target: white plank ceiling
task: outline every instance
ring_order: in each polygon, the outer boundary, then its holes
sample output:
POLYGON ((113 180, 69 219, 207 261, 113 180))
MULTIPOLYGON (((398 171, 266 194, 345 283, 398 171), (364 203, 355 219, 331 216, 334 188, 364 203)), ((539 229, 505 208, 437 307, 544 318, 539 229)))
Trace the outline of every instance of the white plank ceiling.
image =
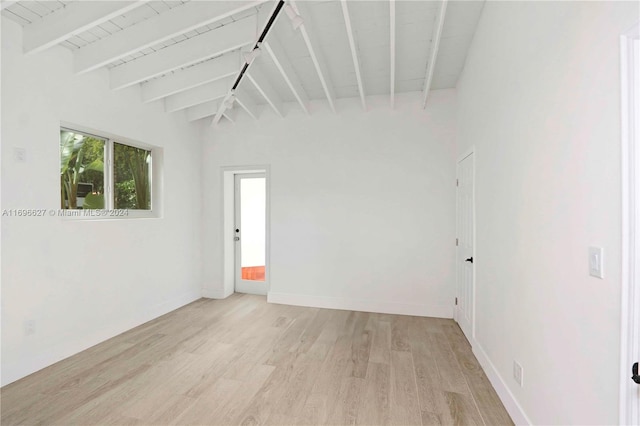
POLYGON ((294 107, 312 115, 309 100, 324 102, 337 114, 336 98, 358 98, 366 111, 368 95, 388 95, 391 109, 397 93, 415 92, 424 108, 431 90, 456 87, 483 5, 484 1, 434 0, 409 1, 401 0, 325 0, 321 1, 289 0, 282 4, 277 0, 219 1, 213 0, 135 1, 1 0, 2 15, 23 25, 24 53, 35 54, 59 44, 73 51, 74 70, 79 74, 106 67, 110 75, 111 89, 117 90, 134 85, 141 85, 141 102, 163 102, 167 113, 185 110, 189 121, 206 120, 213 125, 223 119, 233 121, 241 114, 258 120, 266 108, 283 117, 294 107), (247 61, 244 54, 253 50, 270 17, 279 9, 274 23, 236 88, 231 90, 247 61), (292 23, 301 19, 302 24, 294 29, 292 23))

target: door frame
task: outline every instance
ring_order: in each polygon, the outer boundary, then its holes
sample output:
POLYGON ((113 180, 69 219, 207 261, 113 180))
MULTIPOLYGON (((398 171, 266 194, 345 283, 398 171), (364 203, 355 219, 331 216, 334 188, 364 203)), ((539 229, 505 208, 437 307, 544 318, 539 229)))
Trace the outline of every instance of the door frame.
POLYGON ((266 188, 266 239, 265 243, 266 247, 265 260, 265 282, 267 295, 271 288, 270 269, 270 239, 271 233, 270 192, 270 165, 266 165, 228 166, 221 167, 221 178, 222 186, 221 191, 222 201, 221 205, 222 207, 221 218, 222 252, 223 290, 222 298, 226 298, 235 292, 235 264, 236 258, 235 254, 236 248, 236 244, 234 240, 235 234, 235 176, 239 174, 264 174, 266 180, 265 184, 266 188))
POLYGON ((637 385, 631 381, 631 367, 634 362, 638 362, 640 357, 640 133, 640 77, 640 57, 634 53, 632 41, 640 39, 640 23, 636 25, 620 37, 621 57, 621 96, 622 106, 621 110, 622 138, 622 274, 621 309, 621 345, 620 424, 630 424, 640 417, 640 402, 633 394, 640 391, 637 385))
MULTIPOLYGON (((459 178, 459 164, 466 158, 473 154, 472 166, 473 164, 473 181, 472 204, 473 243, 472 255, 474 260, 472 271, 472 300, 471 307, 472 311, 471 320, 471 334, 469 342, 474 347, 475 340, 476 318, 476 228, 476 159, 476 150, 474 145, 459 155, 456 161, 456 241, 459 234, 458 214, 460 207, 458 204, 458 187, 457 183, 459 178)), ((455 296, 457 301, 460 295, 460 271, 458 263, 459 258, 458 247, 456 244, 455 259, 455 269, 456 273, 455 284, 455 296)), ((454 320, 459 323, 459 309, 457 304, 454 304, 454 320)))

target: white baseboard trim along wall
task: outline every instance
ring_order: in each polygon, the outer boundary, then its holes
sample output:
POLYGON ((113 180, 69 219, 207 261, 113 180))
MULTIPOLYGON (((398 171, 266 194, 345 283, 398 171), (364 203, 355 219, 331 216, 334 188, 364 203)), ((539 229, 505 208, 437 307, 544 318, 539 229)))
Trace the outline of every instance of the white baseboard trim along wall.
POLYGON ((475 340, 472 345, 473 352, 506 409, 509 414, 516 425, 531 425, 533 424, 515 398, 486 353, 475 340))
POLYGON ((20 362, 4 365, 2 371, 2 386, 6 385, 36 372, 55 363, 70 357, 107 340, 184 306, 201 298, 200 291, 191 291, 173 299, 161 303, 149 309, 139 312, 137 316, 116 321, 112 323, 105 323, 103 329, 90 333, 90 337, 85 337, 72 342, 64 341, 57 345, 50 347, 45 353, 38 353, 33 356, 21 359, 20 362))
POLYGON ((443 318, 453 318, 453 307, 444 305, 432 305, 410 304, 392 302, 361 299, 352 299, 332 297, 269 292, 267 298, 269 303, 283 304, 309 307, 381 313, 404 315, 423 316, 443 318))

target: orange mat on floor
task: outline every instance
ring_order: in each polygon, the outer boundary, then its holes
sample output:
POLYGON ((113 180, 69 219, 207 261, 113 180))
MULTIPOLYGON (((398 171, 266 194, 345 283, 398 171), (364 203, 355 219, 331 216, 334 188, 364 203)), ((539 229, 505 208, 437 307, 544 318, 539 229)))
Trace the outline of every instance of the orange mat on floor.
POLYGON ((254 266, 250 267, 241 267, 241 276, 243 280, 260 281, 265 281, 265 266, 254 266))

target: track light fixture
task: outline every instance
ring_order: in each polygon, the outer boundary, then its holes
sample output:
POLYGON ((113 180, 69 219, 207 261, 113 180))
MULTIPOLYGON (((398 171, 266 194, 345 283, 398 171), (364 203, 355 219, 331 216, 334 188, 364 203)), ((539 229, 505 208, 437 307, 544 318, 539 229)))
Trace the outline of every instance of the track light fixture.
MULTIPOLYGON (((245 74, 251 62, 261 53, 260 46, 274 23, 278 15, 285 5, 285 0, 279 0, 265 27, 259 37, 252 51, 244 54, 245 63, 235 80, 235 81, 227 97, 223 100, 222 105, 225 109, 232 109, 236 99, 235 91, 245 74)), ((216 117, 218 119, 225 110, 221 109, 216 117)), ((294 11, 294 18, 298 15, 294 11)), ((302 23, 302 18, 299 19, 302 23)))
POLYGON ((258 42, 251 52, 245 52, 243 55, 246 63, 249 64, 261 54, 261 44, 263 43, 258 42))
POLYGON ((300 15, 299 16, 291 5, 287 4, 284 8, 285 12, 291 21, 291 24, 294 30, 298 29, 304 22, 303 18, 300 15))

